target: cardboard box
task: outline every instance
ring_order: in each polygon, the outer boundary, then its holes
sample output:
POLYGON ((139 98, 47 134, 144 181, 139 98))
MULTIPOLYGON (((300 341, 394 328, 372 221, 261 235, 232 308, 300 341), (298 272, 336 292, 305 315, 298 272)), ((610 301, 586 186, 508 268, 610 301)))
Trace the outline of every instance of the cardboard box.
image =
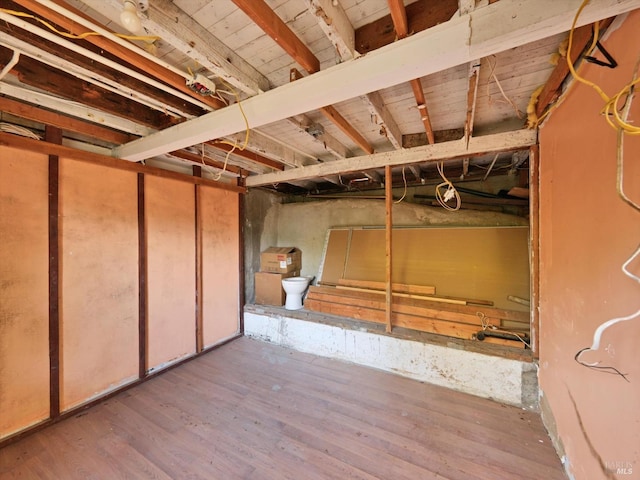
POLYGON ((301 269, 301 251, 294 247, 270 247, 261 253, 261 272, 278 273, 288 273, 302 270, 301 269))
POLYGON ((285 304, 286 296, 281 283, 282 279, 290 277, 299 276, 300 272, 297 270, 295 271, 281 274, 277 273, 259 272, 255 273, 255 303, 263 305, 283 306, 285 304))

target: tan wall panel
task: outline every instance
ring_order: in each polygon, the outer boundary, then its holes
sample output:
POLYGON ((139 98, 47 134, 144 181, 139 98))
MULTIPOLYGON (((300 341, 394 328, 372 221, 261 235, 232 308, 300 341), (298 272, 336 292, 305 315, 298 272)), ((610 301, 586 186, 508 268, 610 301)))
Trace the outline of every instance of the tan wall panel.
POLYGON ((61 409, 66 410, 136 378, 138 370, 138 239, 137 214, 137 174, 66 159, 60 164, 61 298, 61 409))
POLYGON ((0 146, 0 438, 49 417, 49 363, 48 328, 48 161, 46 156, 0 146))
POLYGON ((148 365, 150 369, 158 368, 195 352, 195 194, 193 185, 168 179, 145 176, 145 199, 147 234, 148 276, 148 365))
MULTIPOLYGON (((492 300, 496 307, 527 311, 527 307, 508 301, 507 294, 529 299, 529 282, 528 227, 503 227, 497 228, 468 227, 464 228, 425 228, 393 229, 393 281, 399 283, 436 286, 436 295, 492 300)), ((381 229, 353 229, 344 278, 355 280, 385 281, 385 231, 381 229)))
POLYGON ((205 346, 212 345, 239 332, 239 194, 211 188, 202 187, 201 193, 203 257, 203 342, 205 346))

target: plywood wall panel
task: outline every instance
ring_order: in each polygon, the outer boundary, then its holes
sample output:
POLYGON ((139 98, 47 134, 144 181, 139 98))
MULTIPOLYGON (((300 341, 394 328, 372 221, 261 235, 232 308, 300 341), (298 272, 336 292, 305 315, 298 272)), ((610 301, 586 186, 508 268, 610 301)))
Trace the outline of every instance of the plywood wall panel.
POLYGON ((66 410, 137 378, 138 369, 138 270, 137 189, 137 174, 61 158, 60 172, 61 290, 61 409, 66 410))
POLYGON ((239 199, 239 194, 201 186, 202 239, 203 243, 203 334, 204 346, 210 346, 239 332, 239 199))
MULTIPOLYGON (((467 227, 463 228, 399 228, 393 230, 393 281, 407 284, 435 286, 437 295, 489 300, 494 302, 496 307, 526 311, 527 307, 507 300, 508 294, 529 299, 529 283, 528 227, 467 227)), ((381 229, 353 229, 347 257, 344 279, 385 281, 385 232, 381 229)))
POLYGON ((0 146, 0 439, 49 417, 49 359, 48 326, 48 160, 46 156, 0 146))
POLYGON ((155 177, 145 176, 145 200, 147 237, 148 285, 148 315, 147 330, 148 334, 147 355, 149 370, 157 369, 194 353, 196 348, 195 323, 195 201, 194 186, 183 182, 155 177))

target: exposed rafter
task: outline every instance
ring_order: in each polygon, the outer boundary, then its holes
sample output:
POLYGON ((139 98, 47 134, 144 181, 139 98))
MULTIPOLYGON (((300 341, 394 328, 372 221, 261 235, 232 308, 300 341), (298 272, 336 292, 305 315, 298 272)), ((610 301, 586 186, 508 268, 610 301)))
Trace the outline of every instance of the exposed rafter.
POLYGON ((311 13, 317 18, 318 24, 334 46, 340 59, 345 60, 354 58, 358 55, 355 49, 355 33, 353 27, 340 3, 332 0, 303 0, 308 7, 311 13))
POLYGON ((91 123, 56 113, 39 107, 33 106, 4 97, 0 97, 0 111, 14 115, 21 118, 56 127, 65 130, 84 134, 105 141, 116 144, 123 144, 134 139, 131 135, 110 129, 91 123))
MULTIPOLYGON (((535 5, 514 0, 503 0, 461 17, 453 18, 447 23, 416 34, 360 58, 342 63, 295 82, 287 84, 244 101, 243 105, 252 129, 329 104, 334 104, 351 98, 437 72, 566 31, 571 25, 579 0, 560 2, 553 0, 538 0, 535 5)), ((241 131, 245 128, 243 117, 237 105, 232 105, 117 148, 114 155, 134 159, 141 159, 241 131)), ((638 0, 602 0, 587 4, 578 22, 578 26, 638 8, 638 0)))
MULTIPOLYGON (((87 36, 86 40, 132 65, 137 65, 140 69, 170 85, 174 88, 207 104, 213 108, 220 108, 224 106, 223 102, 211 97, 205 98, 192 91, 186 84, 183 77, 124 47, 101 35, 87 36)), ((77 35, 92 31, 66 16, 42 5, 34 0, 15 0, 22 6, 77 35)), ((53 0, 53 3, 63 7, 71 14, 86 19, 91 20, 88 16, 60 0, 53 0)))
MULTIPOLYGON (((299 167, 318 163, 317 159, 307 154, 297 151, 256 129, 252 129, 250 134, 247 147, 251 151, 256 152, 264 156, 288 166, 293 167, 299 167)), ((235 142, 239 145, 243 145, 246 139, 244 133, 239 133, 227 137, 227 141, 235 142)))
MULTIPOLYGON (((369 143, 332 105, 327 105, 319 108, 322 114, 330 121, 335 124, 338 128, 361 148, 364 152, 369 154, 373 153, 373 148, 369 143)), ((297 80, 303 78, 303 76, 296 68, 291 69, 290 77, 291 81, 297 80)))
MULTIPOLYGON (((358 54, 354 51, 355 33, 349 19, 339 3, 335 6, 333 0, 304 0, 310 10, 315 16, 320 26, 334 46, 339 57, 343 61, 355 58, 358 54)), ((361 96, 362 101, 366 104, 372 119, 380 128, 380 134, 386 137, 396 149, 401 148, 401 136, 400 131, 393 117, 384 104, 378 91, 361 96)))
POLYGON ((126 132, 136 136, 144 137, 153 133, 157 130, 145 126, 137 122, 130 120, 75 102, 71 102, 62 98, 19 87, 2 82, 0 82, 0 94, 6 95, 13 98, 59 112, 63 114, 111 128, 122 132, 126 132))
POLYGON ((320 63, 318 59, 311 51, 263 0, 232 0, 244 13, 266 33, 272 38, 301 66, 309 73, 314 73, 320 71, 320 63))
POLYGON ((467 107, 464 130, 465 138, 467 143, 473 132, 477 95, 481 63, 479 60, 476 62, 471 62, 469 65, 469 74, 467 96, 467 107))
POLYGON ((503 151, 527 148, 537 143, 537 132, 530 130, 520 130, 515 132, 504 133, 481 137, 471 137, 468 147, 463 140, 441 143, 397 151, 379 153, 367 156, 359 157, 279 172, 248 177, 246 182, 247 186, 256 186, 324 176, 341 173, 364 171, 385 167, 387 165, 397 166, 415 163, 422 163, 503 151))
POLYGON ((380 127, 380 134, 386 137, 396 149, 402 148, 402 135, 398 126, 391 114, 386 107, 380 93, 378 92, 373 92, 360 97, 366 104, 373 121, 380 127))
MULTIPOLYGON (((410 80, 411 85, 417 105, 427 136, 429 143, 435 143, 433 130, 421 82, 419 78, 410 80)), ((408 33, 408 23, 406 11, 404 4, 402 0, 388 0, 389 7, 391 12, 391 16, 398 39, 403 39, 407 37, 408 33)))

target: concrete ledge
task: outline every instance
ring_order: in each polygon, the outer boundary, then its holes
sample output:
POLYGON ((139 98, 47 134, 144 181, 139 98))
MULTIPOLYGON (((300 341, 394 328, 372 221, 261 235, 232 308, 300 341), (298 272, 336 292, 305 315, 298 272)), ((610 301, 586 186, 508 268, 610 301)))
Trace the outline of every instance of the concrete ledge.
POLYGON ((293 317, 285 313, 262 311, 258 308, 245 308, 244 319, 245 335, 308 353, 344 360, 402 375, 411 378, 517 406, 536 409, 538 395, 536 366, 530 362, 494 356, 375 333, 366 330, 348 329, 293 317))

